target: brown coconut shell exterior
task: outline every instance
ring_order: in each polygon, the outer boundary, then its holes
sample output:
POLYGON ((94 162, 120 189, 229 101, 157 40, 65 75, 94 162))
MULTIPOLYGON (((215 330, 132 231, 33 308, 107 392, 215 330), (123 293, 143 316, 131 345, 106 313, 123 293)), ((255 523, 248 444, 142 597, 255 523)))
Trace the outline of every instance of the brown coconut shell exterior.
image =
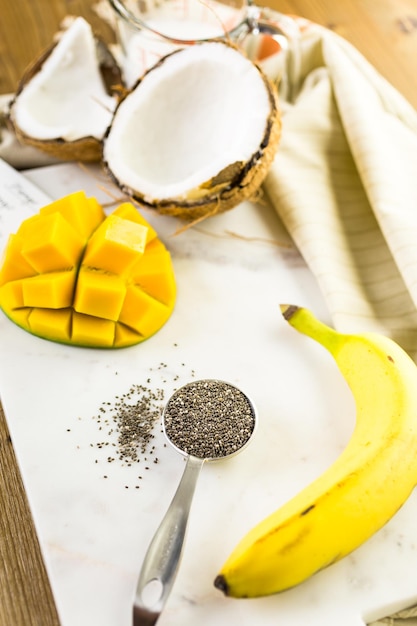
MULTIPOLYGON (((56 42, 47 49, 27 67, 20 81, 14 97, 10 104, 7 119, 8 125, 20 143, 36 148, 49 155, 65 161, 99 162, 102 158, 102 151, 103 145, 102 140, 91 136, 84 137, 73 141, 68 141, 60 137, 44 140, 31 137, 21 130, 14 119, 14 108, 20 94, 31 80, 40 70, 45 61, 52 53, 56 46, 56 42)), ((115 59, 106 45, 102 40, 95 38, 99 68, 108 95, 118 95, 123 87, 122 73, 115 59)))
MULTIPOLYGON (((156 199, 150 202, 138 191, 127 186, 115 176, 107 162, 102 162, 108 174, 121 191, 142 207, 153 210, 161 214, 177 217, 188 222, 198 221, 233 208, 240 203, 253 197, 263 182, 275 157, 281 135, 282 119, 278 101, 278 94, 275 84, 268 78, 260 67, 254 64, 262 77, 268 93, 271 111, 267 121, 263 138, 258 149, 247 162, 239 162, 231 164, 212 179, 202 184, 196 189, 192 190, 185 196, 160 200, 156 199)), ((181 51, 176 51, 163 58, 144 75, 157 68, 168 57, 181 51)), ((123 96, 126 97, 141 84, 143 77, 123 96)), ((230 42, 219 41, 236 49, 242 54, 244 53, 230 42)), ((111 126, 107 131, 104 141, 111 130, 111 126)))

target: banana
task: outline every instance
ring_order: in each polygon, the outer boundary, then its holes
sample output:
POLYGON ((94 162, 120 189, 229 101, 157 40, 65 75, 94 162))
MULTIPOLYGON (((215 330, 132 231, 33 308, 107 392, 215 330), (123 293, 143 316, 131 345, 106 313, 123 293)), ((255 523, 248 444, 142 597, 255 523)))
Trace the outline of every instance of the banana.
POLYGON ((229 596, 238 598, 264 596, 284 591, 301 583, 320 570, 339 560, 360 546, 385 524, 407 500, 417 482, 417 367, 401 347, 389 338, 374 333, 354 334, 342 334, 318 321, 309 310, 292 305, 281 305, 282 314, 292 327, 320 343, 331 353, 353 394, 356 404, 356 424, 349 442, 339 457, 322 475, 280 508, 258 524, 241 540, 224 564, 214 582, 215 586, 229 596))

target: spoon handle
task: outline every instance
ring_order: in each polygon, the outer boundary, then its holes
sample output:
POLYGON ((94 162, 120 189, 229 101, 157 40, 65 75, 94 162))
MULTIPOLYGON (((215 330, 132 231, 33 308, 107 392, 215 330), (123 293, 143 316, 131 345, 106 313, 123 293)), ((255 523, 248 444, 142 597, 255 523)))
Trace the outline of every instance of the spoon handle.
POLYGON ((204 459, 188 456, 184 472, 175 494, 167 511, 148 548, 139 577, 135 596, 133 612, 133 626, 151 626, 155 624, 167 600, 175 580, 182 554, 189 513, 197 481, 204 459))

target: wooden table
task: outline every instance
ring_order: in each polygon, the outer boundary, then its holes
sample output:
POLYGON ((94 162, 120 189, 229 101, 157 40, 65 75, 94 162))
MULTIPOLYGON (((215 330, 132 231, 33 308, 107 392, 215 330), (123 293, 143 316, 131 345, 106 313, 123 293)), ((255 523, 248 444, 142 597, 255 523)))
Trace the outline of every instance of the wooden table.
MULTIPOLYGON (((59 622, 43 564, 32 520, 3 413, 0 406, 0 626, 57 626, 59 622)), ((417 54, 417 0, 268 0, 267 5, 284 13, 301 15, 328 27, 347 39, 417 108, 417 77, 415 69, 417 54)), ((111 29, 98 17, 95 7, 97 3, 87 0, 0 0, 0 94, 12 93, 27 64, 32 61, 51 41, 65 15, 83 15, 105 39, 112 38, 111 29)))
MULTIPOLYGON (((385 77, 417 108, 417 80, 415 68, 417 53, 417 0, 266 0, 265 4, 284 13, 295 13, 327 26, 353 43, 385 77)), ((0 94, 13 92, 25 67, 44 47, 48 46, 62 19, 67 15, 82 15, 87 18, 97 31, 107 39, 112 33, 94 9, 100 0, 0 0, 0 94)))

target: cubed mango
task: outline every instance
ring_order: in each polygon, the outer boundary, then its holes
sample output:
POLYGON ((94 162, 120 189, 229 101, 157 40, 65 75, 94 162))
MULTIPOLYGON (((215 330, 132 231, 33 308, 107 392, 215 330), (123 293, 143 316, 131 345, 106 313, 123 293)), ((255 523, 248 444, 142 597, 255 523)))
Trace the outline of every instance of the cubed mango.
POLYGON ((26 277, 32 276, 37 274, 36 270, 32 267, 22 254, 22 248, 25 240, 17 234, 13 234, 9 236, 3 256, 0 272, 0 286, 10 281, 26 277))
POLYGON ((105 271, 117 274, 124 274, 135 263, 138 257, 144 253, 145 249, 148 230, 146 226, 122 218, 116 215, 112 214, 103 222, 94 233, 88 243, 84 257, 83 264, 92 268, 99 268, 105 271))
POLYGON ((131 204, 123 203, 108 218, 95 198, 87 198, 84 192, 76 192, 42 208, 39 213, 22 222, 16 234, 10 237, 0 267, 0 308, 14 323, 33 334, 50 340, 73 345, 104 348, 121 348, 142 342, 160 329, 170 316, 174 307, 176 290, 174 272, 170 255, 155 231, 131 204))
POLYGON ((64 218, 86 241, 105 218, 105 214, 103 209, 96 199, 87 197, 84 191, 79 191, 68 195, 40 209, 39 215, 51 214, 57 212, 61 214, 64 218))
POLYGON ((39 273, 49 272, 71 268, 77 265, 85 246, 85 240, 59 212, 49 214, 39 215, 39 219, 31 221, 31 227, 24 231, 23 236, 25 240, 21 249, 21 254, 30 265, 39 273))

